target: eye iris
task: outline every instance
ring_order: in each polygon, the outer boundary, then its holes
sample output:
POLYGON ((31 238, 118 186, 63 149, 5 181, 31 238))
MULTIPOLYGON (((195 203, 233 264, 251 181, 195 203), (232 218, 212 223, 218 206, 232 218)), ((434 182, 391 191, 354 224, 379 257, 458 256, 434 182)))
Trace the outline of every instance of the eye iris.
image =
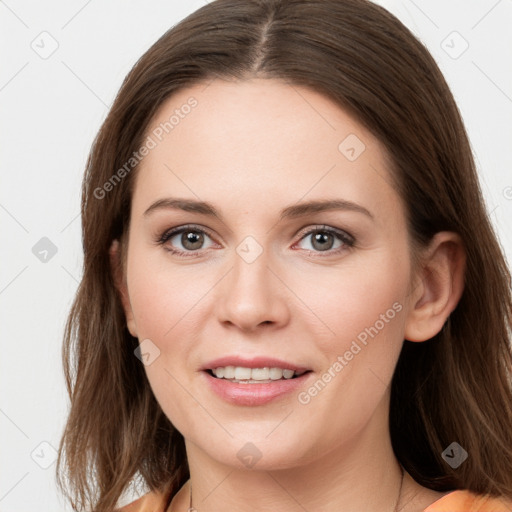
POLYGON ((313 244, 311 245, 317 249, 324 250, 328 250, 333 247, 332 246, 333 238, 332 234, 321 232, 317 232, 313 237, 313 244), (331 244, 327 243, 326 245, 326 239, 327 239, 330 238, 331 244), (316 242, 320 243, 320 246, 318 247, 314 244, 318 243, 316 242))
POLYGON ((204 238, 203 234, 197 232, 191 231, 187 231, 182 234, 181 241, 184 247, 191 250, 195 250, 200 248, 203 242, 204 238), (191 247, 187 244, 192 244, 193 246, 191 247))

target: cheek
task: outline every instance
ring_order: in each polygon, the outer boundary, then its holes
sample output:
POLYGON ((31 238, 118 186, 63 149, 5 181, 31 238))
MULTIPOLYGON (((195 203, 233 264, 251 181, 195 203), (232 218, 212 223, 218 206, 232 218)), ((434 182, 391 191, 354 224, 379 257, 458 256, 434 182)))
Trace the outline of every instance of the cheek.
POLYGON ((197 305, 210 286, 207 272, 193 271, 192 266, 187 267, 174 265, 156 251, 137 250, 134 246, 128 260, 127 277, 130 300, 140 340, 147 338, 156 340, 160 344, 173 335, 174 329, 180 327, 181 322, 185 324, 189 317, 195 314, 194 305, 197 305))
MULTIPOLYGON (((315 272, 314 281, 299 291, 322 322, 309 312, 307 317, 319 327, 310 331, 315 337, 315 348, 323 354, 324 365, 318 376, 323 383, 305 390, 300 402, 315 411, 315 417, 324 415, 323 421, 326 426, 326 439, 337 439, 339 425, 344 425, 347 437, 356 432, 373 413, 384 395, 391 380, 402 345, 405 316, 404 294, 408 281, 408 259, 389 255, 372 253, 334 272, 315 272)), ((310 428, 316 428, 312 419, 310 428)))
POLYGON ((338 267, 311 268, 310 276, 307 271, 300 271, 300 278, 293 281, 293 290, 309 308, 305 312, 310 320, 318 325, 318 334, 323 333, 323 350, 327 353, 348 348, 352 340, 359 338, 362 342, 372 334, 380 339, 400 339, 404 323, 404 305, 409 273, 409 264, 405 252, 400 256, 383 251, 379 252, 375 251, 355 256, 338 267))
MULTIPOLYGON (((187 270, 183 267, 173 267, 161 257, 155 258, 156 250, 152 254, 143 248, 139 252, 134 244, 128 260, 127 277, 131 305, 134 316, 140 344, 148 339, 158 348, 158 354, 151 363, 144 368, 152 390, 157 400, 174 426, 183 431, 191 431, 190 418, 196 404, 190 400, 190 395, 185 391, 190 388, 193 378, 193 369, 186 366, 191 351, 195 345, 194 340, 198 332, 196 319, 198 314, 204 314, 200 308, 204 305, 201 299, 207 291, 208 285, 207 279, 197 277, 200 273, 187 270)), ((156 349, 152 348, 154 354, 156 349)))

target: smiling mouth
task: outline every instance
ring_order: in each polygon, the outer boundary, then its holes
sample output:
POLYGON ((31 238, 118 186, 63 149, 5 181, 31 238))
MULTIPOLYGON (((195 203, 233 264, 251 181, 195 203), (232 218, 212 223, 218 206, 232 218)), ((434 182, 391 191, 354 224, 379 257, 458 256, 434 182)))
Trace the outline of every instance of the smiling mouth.
POLYGON ((219 380, 223 380, 234 383, 247 384, 265 384, 287 380, 293 380, 312 371, 309 370, 298 372, 291 370, 285 370, 278 368, 255 368, 257 369, 245 368, 226 367, 222 368, 204 370, 212 377, 219 380))

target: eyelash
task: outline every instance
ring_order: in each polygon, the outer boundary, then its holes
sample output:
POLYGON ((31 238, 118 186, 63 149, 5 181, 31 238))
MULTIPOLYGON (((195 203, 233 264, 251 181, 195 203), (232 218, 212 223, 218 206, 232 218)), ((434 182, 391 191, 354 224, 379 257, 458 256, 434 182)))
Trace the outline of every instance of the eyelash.
MULTIPOLYGON (((333 235, 345 245, 333 250, 324 251, 304 250, 311 254, 320 255, 319 257, 333 256, 343 251, 351 248, 355 245, 355 241, 354 237, 347 233, 324 225, 317 225, 316 227, 302 234, 299 242, 308 236, 317 233, 327 233, 333 235), (325 256, 321 255, 325 252, 325 256)), ((208 231, 195 225, 186 225, 168 230, 158 237, 157 243, 162 246, 174 236, 188 231, 205 234, 212 238, 208 231)), ((196 257, 200 256, 201 249, 194 251, 183 251, 168 247, 165 247, 166 250, 173 254, 183 258, 196 257)))

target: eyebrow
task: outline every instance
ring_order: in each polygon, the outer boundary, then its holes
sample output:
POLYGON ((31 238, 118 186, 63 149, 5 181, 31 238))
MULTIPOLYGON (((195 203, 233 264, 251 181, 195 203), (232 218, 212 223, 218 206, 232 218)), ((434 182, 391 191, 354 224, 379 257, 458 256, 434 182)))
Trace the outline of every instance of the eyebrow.
MULTIPOLYGON (((282 210, 279 220, 301 217, 311 214, 325 211, 338 210, 352 211, 361 213, 373 219, 375 218, 370 211, 364 207, 354 202, 342 199, 333 199, 329 200, 321 200, 299 203, 287 207, 282 210)), ((162 209, 176 209, 210 216, 218 219, 223 222, 222 216, 211 203, 189 199, 175 198, 164 198, 156 201, 144 212, 144 216, 147 216, 153 212, 162 209)))

